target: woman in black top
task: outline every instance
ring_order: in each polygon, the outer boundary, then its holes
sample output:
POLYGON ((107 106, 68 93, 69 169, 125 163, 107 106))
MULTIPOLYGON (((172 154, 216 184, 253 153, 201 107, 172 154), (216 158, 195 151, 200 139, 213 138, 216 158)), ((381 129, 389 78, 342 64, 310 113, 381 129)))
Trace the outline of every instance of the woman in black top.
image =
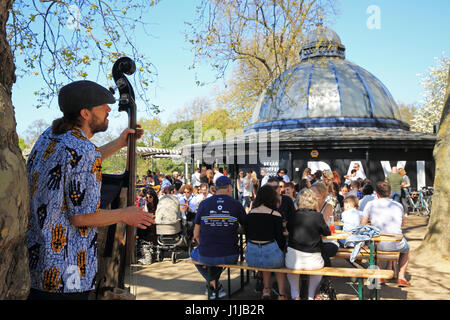
MULTIPOLYGON (((244 225, 247 240, 246 255, 247 264, 250 266, 267 269, 284 267, 284 257, 285 239, 283 235, 282 218, 280 213, 276 211, 281 199, 276 191, 269 185, 265 185, 258 190, 254 203, 254 207, 247 216, 244 225)), ((263 280, 264 286, 262 299, 270 299, 271 295, 271 285, 270 287, 271 272, 263 272, 263 280)), ((280 293, 279 299, 287 299, 286 290, 286 276, 282 273, 276 273, 277 280, 280 293)))

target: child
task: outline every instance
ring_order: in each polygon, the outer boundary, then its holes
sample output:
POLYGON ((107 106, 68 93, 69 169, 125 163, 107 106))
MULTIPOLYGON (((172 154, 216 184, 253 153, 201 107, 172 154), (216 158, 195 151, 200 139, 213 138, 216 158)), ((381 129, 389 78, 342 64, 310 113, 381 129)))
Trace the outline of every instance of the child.
MULTIPOLYGON (((342 212, 343 232, 349 232, 353 229, 359 226, 360 224, 362 213, 359 209, 359 201, 357 197, 353 195, 351 195, 344 199, 344 211, 342 212)), ((339 240, 339 242, 344 247, 345 240, 339 240)))
POLYGON ((341 188, 339 193, 340 193, 341 196, 345 197, 345 196, 349 191, 349 186, 346 184, 344 184, 341 188))

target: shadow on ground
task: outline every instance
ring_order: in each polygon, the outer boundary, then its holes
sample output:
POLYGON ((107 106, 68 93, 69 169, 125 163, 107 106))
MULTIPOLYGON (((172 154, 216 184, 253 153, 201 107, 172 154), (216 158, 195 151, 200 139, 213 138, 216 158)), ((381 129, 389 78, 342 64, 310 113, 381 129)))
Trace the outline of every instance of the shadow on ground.
MULTIPOLYGON (((178 262, 174 265, 168 257, 162 262, 156 262, 148 266, 133 266, 132 276, 127 278, 127 283, 132 285, 132 289, 139 300, 206 300, 205 289, 205 282, 194 265, 186 263, 187 254, 179 254, 178 262)), ((397 286, 395 278, 381 287, 379 298, 390 300, 446 300, 450 298, 450 264, 439 265, 429 261, 417 261, 414 256, 414 249, 419 246, 426 232, 428 217, 410 216, 405 220, 404 233, 411 246, 411 257, 407 275, 407 279, 411 282, 412 286, 408 288, 401 288, 397 286)), ((350 287, 351 279, 345 278, 333 278, 333 283, 337 292, 338 300, 357 300, 357 293, 350 287)), ((250 272, 250 282, 245 286, 244 290, 233 295, 231 300, 256 300, 260 297, 255 293, 254 288, 256 281, 250 272)), ((231 270, 232 280, 231 284, 233 292, 240 287, 240 270, 231 270)), ((345 259, 333 259, 332 264, 337 267, 351 267, 345 259)), ((227 289, 227 271, 224 271, 220 280, 227 289)), ((365 298, 368 298, 369 291, 365 288, 365 298)))

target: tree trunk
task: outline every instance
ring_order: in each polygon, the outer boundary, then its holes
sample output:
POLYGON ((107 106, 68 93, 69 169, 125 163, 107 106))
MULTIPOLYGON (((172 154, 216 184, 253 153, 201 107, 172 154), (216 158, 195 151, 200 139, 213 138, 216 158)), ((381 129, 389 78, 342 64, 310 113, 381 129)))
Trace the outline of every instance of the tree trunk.
POLYGON ((449 73, 444 107, 441 119, 440 127, 437 136, 437 142, 434 151, 434 155, 436 166, 434 185, 434 193, 432 201, 432 210, 429 222, 427 233, 421 245, 417 250, 417 254, 430 257, 442 259, 450 262, 450 172, 449 168, 450 158, 450 68, 449 73))
POLYGON ((11 49, 6 37, 6 24, 12 2, 1 0, 0 5, 0 125, 0 256, 0 299, 27 299, 30 285, 30 278, 28 266, 28 256, 25 241, 25 234, 28 222, 29 206, 29 194, 25 162, 18 144, 18 137, 16 131, 16 123, 11 98, 11 92, 12 86, 15 81, 15 68, 11 49))

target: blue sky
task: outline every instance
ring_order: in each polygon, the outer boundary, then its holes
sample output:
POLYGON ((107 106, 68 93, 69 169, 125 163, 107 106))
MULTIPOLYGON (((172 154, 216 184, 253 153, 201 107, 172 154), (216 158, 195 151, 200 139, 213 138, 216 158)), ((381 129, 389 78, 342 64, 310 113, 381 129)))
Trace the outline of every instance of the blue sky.
MULTIPOLYGON (((421 0, 339 0, 339 14, 328 25, 337 32, 346 48, 346 59, 368 70, 383 82, 398 102, 411 103, 420 102, 423 92, 417 74, 426 72, 427 68, 434 64, 434 57, 441 57, 443 52, 450 57, 450 20, 448 16, 450 9, 450 1, 446 0, 425 1, 421 0), (368 29, 366 22, 372 16, 365 11, 373 4, 380 9, 380 29, 368 29)), ((193 56, 183 34, 185 27, 184 22, 193 19, 198 1, 180 0, 164 0, 151 10, 145 20, 152 24, 148 32, 154 36, 139 43, 140 48, 147 54, 158 70, 158 85, 150 89, 148 96, 154 104, 161 106, 164 111, 160 116, 163 121, 173 120, 174 111, 183 107, 197 97, 210 96, 216 86, 220 86, 222 82, 199 88, 195 83, 195 73, 187 68, 192 62, 193 56)), ((49 108, 43 107, 37 110, 32 106, 35 100, 33 91, 40 88, 39 78, 19 78, 13 88, 13 102, 16 113, 17 131, 20 137, 30 124, 37 119, 45 119, 49 124, 53 119, 62 116, 56 102, 49 108)), ((110 123, 112 130, 118 130, 127 126, 126 114, 114 111, 110 123)), ((196 69, 202 80, 212 80, 212 74, 206 65, 196 69)), ((139 112, 137 117, 150 117, 146 112, 139 112)))

